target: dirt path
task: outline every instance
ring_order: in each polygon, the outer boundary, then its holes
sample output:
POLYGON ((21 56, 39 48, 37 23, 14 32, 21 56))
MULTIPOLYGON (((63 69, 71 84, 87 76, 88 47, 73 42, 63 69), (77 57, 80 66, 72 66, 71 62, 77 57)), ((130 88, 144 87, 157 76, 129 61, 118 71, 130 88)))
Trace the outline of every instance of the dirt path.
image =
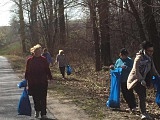
MULTIPOLYGON (((61 95, 59 94, 55 91, 50 91, 49 89, 48 99, 48 109, 50 113, 54 114, 55 118, 57 118, 57 120, 100 120, 98 119, 93 118, 86 114, 82 109, 75 105, 71 99, 66 96, 61 95)), ((140 120, 140 116, 139 112, 136 114, 132 114, 128 112, 123 109, 123 105, 122 104, 122 108, 119 110, 110 109, 106 107, 106 109, 104 109, 106 116, 104 119, 102 119, 101 120, 135 120, 140 120)), ((159 118, 157 119, 155 118, 154 120, 159 120, 159 118)))
POLYGON ((49 90, 49 94, 47 100, 48 98, 48 108, 50 111, 50 112, 54 114, 55 118, 57 118, 59 120, 92 120, 89 116, 85 114, 85 112, 74 104, 73 105, 72 101, 67 99, 67 97, 61 96, 54 91, 54 94, 52 91, 52 97, 50 97, 51 90, 50 92, 49 90))
MULTIPOLYGON (((80 108, 74 104, 73 105, 73 101, 68 98, 66 97, 68 96, 63 96, 59 94, 55 91, 49 91, 48 98, 48 109, 50 113, 54 114, 54 117, 58 119, 59 120, 98 120, 93 118, 92 118, 88 115, 80 108)), ((107 106, 105 110, 106 116, 103 120, 140 120, 140 117, 136 115, 131 114, 128 112, 121 110, 117 110, 107 109, 107 106)))

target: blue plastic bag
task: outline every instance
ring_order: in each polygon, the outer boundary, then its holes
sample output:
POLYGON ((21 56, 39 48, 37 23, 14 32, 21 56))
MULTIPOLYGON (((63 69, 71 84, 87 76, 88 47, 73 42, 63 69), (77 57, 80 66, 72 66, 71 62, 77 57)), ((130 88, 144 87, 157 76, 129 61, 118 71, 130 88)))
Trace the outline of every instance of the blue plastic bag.
POLYGON ((120 80, 122 68, 117 68, 115 69, 110 71, 111 75, 110 88, 110 93, 108 101, 106 102, 106 106, 112 108, 120 108, 120 80))
POLYGON ((16 85, 20 88, 28 86, 27 85, 27 81, 28 80, 24 79, 18 84, 16 85))
POLYGON ((69 75, 72 73, 72 69, 69 64, 68 66, 67 64, 67 71, 66 71, 68 76, 69 75))
POLYGON ((29 98, 28 93, 25 87, 21 95, 18 105, 18 115, 24 115, 31 116, 31 106, 29 98))
POLYGON ((160 78, 157 76, 153 76, 152 78, 152 82, 156 90, 157 90, 156 95, 156 99, 155 100, 156 104, 160 107, 160 78))

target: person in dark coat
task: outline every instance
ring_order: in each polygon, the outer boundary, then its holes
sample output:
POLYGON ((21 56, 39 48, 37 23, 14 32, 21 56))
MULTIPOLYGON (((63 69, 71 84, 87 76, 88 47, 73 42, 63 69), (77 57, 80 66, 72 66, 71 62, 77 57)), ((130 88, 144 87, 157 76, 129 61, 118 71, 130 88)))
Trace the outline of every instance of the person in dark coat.
POLYGON ((41 113, 41 118, 47 118, 46 113, 47 113, 46 110, 47 101, 46 103, 47 93, 48 83, 48 79, 53 80, 49 66, 47 61, 45 57, 41 56, 42 50, 40 45, 38 44, 31 49, 31 53, 33 53, 33 56, 29 57, 26 64, 25 79, 27 80, 28 84, 28 94, 32 96, 33 97, 35 112, 35 117, 38 118, 41 113))

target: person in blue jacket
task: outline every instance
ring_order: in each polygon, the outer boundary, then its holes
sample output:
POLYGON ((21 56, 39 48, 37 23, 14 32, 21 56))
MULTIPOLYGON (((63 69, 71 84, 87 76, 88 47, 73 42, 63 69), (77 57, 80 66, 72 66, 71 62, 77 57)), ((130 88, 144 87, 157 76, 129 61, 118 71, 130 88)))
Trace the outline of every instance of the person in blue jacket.
POLYGON ((44 48, 43 51, 42 56, 44 56, 46 58, 49 65, 53 66, 53 60, 50 54, 47 49, 48 48, 44 48))
POLYGON ((132 68, 133 64, 133 60, 129 57, 128 56, 129 53, 128 52, 125 48, 122 48, 120 51, 119 57, 116 61, 115 65, 111 65, 110 68, 112 69, 116 68, 120 68, 120 67, 122 68, 121 79, 120 78, 121 86, 121 91, 123 96, 125 100, 128 105, 130 112, 135 112, 136 108, 136 103, 135 96, 132 89, 130 90, 127 89, 127 82, 128 76, 132 68))

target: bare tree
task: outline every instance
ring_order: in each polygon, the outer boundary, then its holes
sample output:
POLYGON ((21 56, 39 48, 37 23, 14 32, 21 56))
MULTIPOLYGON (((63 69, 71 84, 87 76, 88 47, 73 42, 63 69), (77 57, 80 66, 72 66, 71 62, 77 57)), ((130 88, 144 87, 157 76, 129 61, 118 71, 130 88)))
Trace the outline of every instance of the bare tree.
POLYGON ((31 40, 32 38, 31 43, 32 46, 38 43, 39 43, 38 31, 38 27, 37 12, 38 0, 31 0, 30 13, 31 21, 30 26, 31 40))
POLYGON ((100 28, 101 42, 101 62, 103 62, 103 65, 106 65, 104 66, 108 65, 112 63, 110 51, 110 37, 109 22, 109 4, 108 0, 99 0, 98 6, 99 10, 99 20, 100 26, 99 24, 100 28))
POLYGON ((100 40, 99 36, 98 23, 97 19, 96 6, 96 0, 90 0, 89 2, 90 14, 92 23, 92 27, 93 31, 92 29, 93 34, 95 49, 95 59, 96 63, 95 61, 96 67, 96 71, 100 71, 101 69, 101 61, 100 57, 101 59, 100 54, 100 40))
POLYGON ((139 16, 138 11, 137 11, 135 6, 134 5, 134 4, 132 0, 128 0, 128 1, 133 13, 134 18, 135 17, 137 25, 138 25, 139 29, 139 33, 141 40, 142 41, 144 41, 148 39, 146 38, 143 26, 142 22, 139 16))
POLYGON ((23 11, 23 7, 22 0, 20 0, 17 2, 16 0, 12 1, 17 5, 19 10, 18 9, 19 13, 18 11, 19 18, 20 28, 19 29, 22 46, 22 49, 23 53, 26 53, 26 48, 25 39, 26 41, 25 32, 25 25, 23 11))
MULTIPOLYGON (((153 7, 152 9, 153 3, 152 5, 152 0, 142 0, 142 4, 144 12, 144 18, 145 24, 149 39, 149 41, 153 42, 155 50, 154 54, 154 58, 155 64, 156 66, 160 66, 159 60, 160 62, 160 57, 158 57, 160 52, 159 45, 160 47, 160 38, 158 34, 157 28, 154 16, 152 10, 153 12, 153 7)), ((160 73, 160 68, 158 67, 157 68, 157 69, 160 73)))
POLYGON ((41 24, 43 33, 45 40, 45 44, 51 54, 52 54, 54 47, 54 46, 56 39, 58 31, 57 28, 58 30, 58 24, 57 19, 58 21, 57 14, 57 2, 58 1, 54 0, 54 2, 51 0, 46 1, 42 0, 41 0, 42 6, 38 6, 40 19, 42 23, 41 24))
POLYGON ((58 4, 59 8, 58 6, 58 12, 59 26, 59 33, 60 31, 59 36, 60 40, 59 38, 60 42, 60 45, 65 45, 66 41, 66 31, 65 22, 64 9, 64 0, 58 0, 58 4))

